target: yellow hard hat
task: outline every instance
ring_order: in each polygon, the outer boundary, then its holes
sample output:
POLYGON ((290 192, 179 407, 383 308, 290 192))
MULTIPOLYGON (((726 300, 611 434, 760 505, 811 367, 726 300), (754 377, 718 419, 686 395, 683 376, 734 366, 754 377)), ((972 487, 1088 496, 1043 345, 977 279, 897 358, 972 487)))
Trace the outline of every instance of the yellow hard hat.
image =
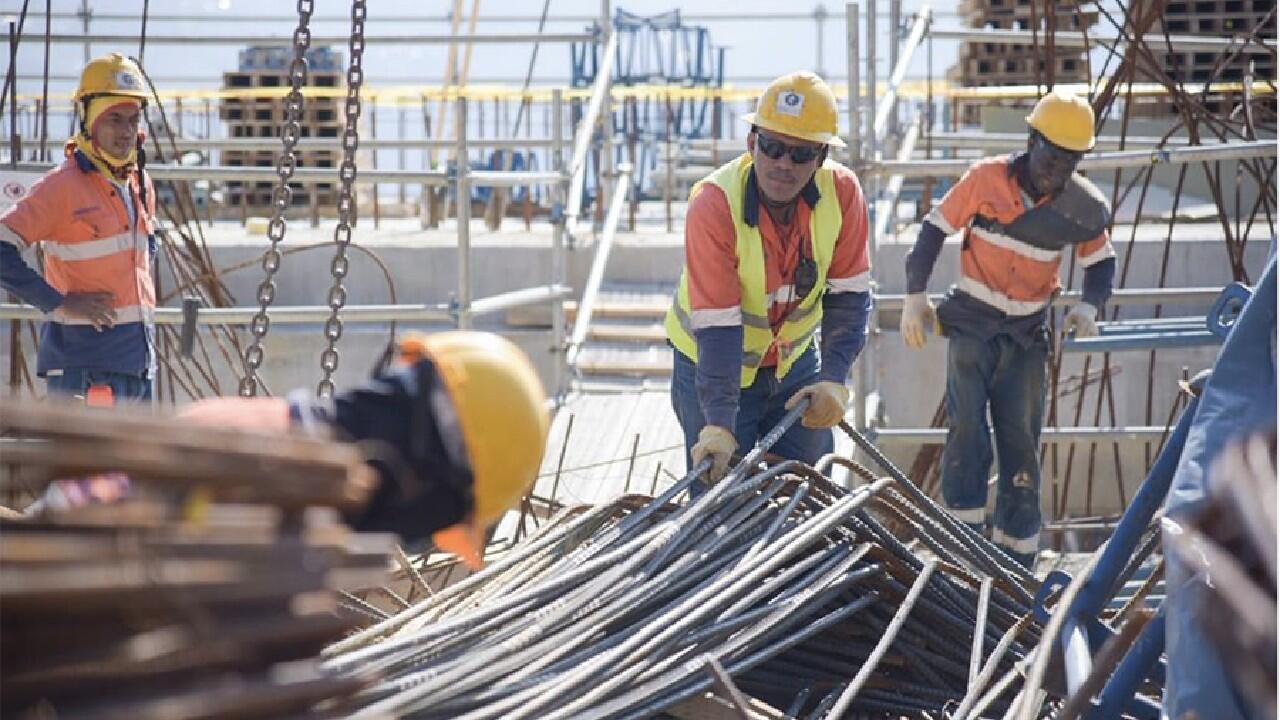
POLYGON ((520 500, 536 478, 541 463, 550 424, 545 391, 529 359, 516 345, 496 334, 473 331, 449 331, 433 334, 408 334, 399 344, 400 359, 408 363, 429 356, 443 380, 457 415, 472 472, 474 508, 464 527, 447 529, 443 535, 452 535, 454 540, 441 542, 442 533, 436 533, 438 545, 467 559, 473 566, 477 563, 485 529, 520 500))
POLYGON ((839 112, 835 96, 828 85, 818 76, 812 72, 800 71, 780 77, 771 82, 757 102, 756 112, 743 115, 743 120, 759 127, 792 137, 843 148, 845 144, 839 136, 839 112))
POLYGON ((1040 99, 1026 119, 1028 125, 1038 131, 1048 140, 1059 147, 1078 152, 1086 152, 1093 149, 1095 142, 1094 126, 1095 116, 1092 108, 1084 98, 1061 89, 1056 88, 1040 99))
POLYGON ((83 101, 99 95, 115 95, 136 98, 146 102, 148 95, 141 70, 133 60, 119 53, 112 53, 90 61, 83 69, 74 97, 75 101, 83 101))

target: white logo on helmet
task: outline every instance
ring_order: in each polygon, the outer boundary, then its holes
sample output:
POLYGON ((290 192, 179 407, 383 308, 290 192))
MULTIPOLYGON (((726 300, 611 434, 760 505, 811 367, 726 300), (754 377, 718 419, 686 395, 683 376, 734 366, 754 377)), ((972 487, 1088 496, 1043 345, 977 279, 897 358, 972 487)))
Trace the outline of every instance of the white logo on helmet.
POLYGON ((805 100, 804 96, 792 90, 786 90, 778 94, 775 104, 775 109, 777 113, 794 117, 800 117, 805 100))
POLYGON ((116 89, 123 89, 141 91, 142 87, 140 80, 132 73, 125 71, 117 71, 115 74, 115 83, 116 89))

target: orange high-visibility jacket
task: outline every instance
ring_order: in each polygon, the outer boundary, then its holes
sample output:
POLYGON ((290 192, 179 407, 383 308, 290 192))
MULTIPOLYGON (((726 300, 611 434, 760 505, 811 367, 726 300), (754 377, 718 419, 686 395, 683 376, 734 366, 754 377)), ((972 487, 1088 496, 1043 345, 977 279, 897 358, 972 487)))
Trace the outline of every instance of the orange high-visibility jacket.
POLYGON ((38 372, 42 376, 51 370, 77 368, 141 374, 150 367, 153 312, 156 302, 150 267, 154 253, 155 193, 148 176, 143 206, 139 172, 132 172, 127 181, 137 220, 131 227, 126 207, 117 190, 83 155, 74 151, 63 164, 35 183, 23 199, 0 216, 0 285, 49 314, 42 333, 38 372), (117 317, 115 327, 98 332, 87 320, 65 316, 58 309, 66 292, 109 291, 117 317), (46 271, 42 277, 23 260, 19 252, 36 243, 43 244, 46 271))
MULTIPOLYGON (((1059 270, 1063 252, 1034 246, 990 228, 1011 223, 1031 206, 1011 169, 1010 157, 995 157, 976 162, 925 219, 949 236, 964 230, 960 274, 956 288, 974 298, 1011 316, 1028 316, 1045 308, 1060 288, 1059 270)), ((1085 269, 1116 254, 1106 231, 1076 246, 1077 261, 1085 269)))

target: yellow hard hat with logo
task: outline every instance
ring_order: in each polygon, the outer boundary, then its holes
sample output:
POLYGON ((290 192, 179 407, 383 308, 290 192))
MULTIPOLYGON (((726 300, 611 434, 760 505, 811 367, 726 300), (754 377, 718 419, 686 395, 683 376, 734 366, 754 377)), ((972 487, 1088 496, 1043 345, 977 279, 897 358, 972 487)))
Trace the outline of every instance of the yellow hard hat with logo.
POLYGON ((1025 121, 1054 145, 1077 152, 1087 152, 1093 149, 1095 142, 1094 128, 1095 116, 1092 108, 1084 98, 1056 87, 1039 100, 1025 121))
POLYGON ((755 112, 744 115, 743 120, 761 128, 796 138, 843 148, 846 144, 839 136, 839 111, 835 96, 828 85, 816 74, 805 70, 780 77, 771 82, 759 99, 755 112))
POLYGON ((428 356, 439 371, 456 413, 472 471, 474 507, 465 522, 435 533, 435 545, 462 557, 474 568, 479 566, 487 528, 520 501, 535 479, 541 464, 550 422, 545 391, 528 357, 510 341, 492 333, 472 331, 449 331, 432 334, 411 334, 399 341, 400 360, 411 363, 428 356))
POLYGON ((83 69, 74 97, 76 101, 82 102, 97 96, 112 95, 136 98, 145 102, 148 95, 141 70, 133 60, 119 53, 112 53, 90 61, 83 69))

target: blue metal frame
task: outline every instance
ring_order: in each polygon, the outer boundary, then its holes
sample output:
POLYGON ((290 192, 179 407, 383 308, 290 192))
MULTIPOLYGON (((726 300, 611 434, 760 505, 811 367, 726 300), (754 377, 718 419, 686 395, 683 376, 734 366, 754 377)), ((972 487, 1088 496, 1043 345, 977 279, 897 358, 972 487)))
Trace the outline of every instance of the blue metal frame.
POLYGON ((1251 289, 1240 283, 1232 283, 1224 288, 1205 318, 1187 317, 1140 319, 1098 323, 1099 335, 1087 338, 1068 336, 1063 345, 1063 352, 1111 352, 1209 346, 1221 344, 1226 337, 1243 307, 1251 295, 1251 289))
MULTIPOLYGON (((613 27, 619 38, 612 82, 619 87, 657 83, 679 88, 719 88, 724 86, 725 48, 714 45, 707 27, 685 24, 678 9, 646 17, 618 9, 613 20, 613 27)), ((680 98, 671 100, 671 127, 667 132, 667 104, 646 99, 637 102, 631 111, 615 112, 610 120, 614 132, 636 137, 636 153, 633 165, 632 185, 639 197, 649 199, 658 198, 661 188, 651 188, 653 171, 659 163, 658 143, 708 137, 713 133, 712 111, 715 101, 708 98, 680 98)), ((598 43, 576 43, 571 46, 571 86, 580 88, 592 86, 600 65, 598 43)), ((595 199, 594 172, 588 172, 583 191, 587 203, 595 199)), ((626 142, 614 145, 615 163, 630 159, 626 142)), ((581 113, 576 102, 572 121, 577 122, 581 113)), ((587 162, 591 167, 599 159, 592 154, 587 162)), ((591 29, 599 33, 598 24, 591 29)))
MULTIPOLYGON (((1070 609, 1060 642, 1062 647, 1069 694, 1074 694, 1092 671, 1092 657, 1115 633, 1097 618, 1115 591, 1116 584, 1155 514, 1165 502, 1198 406, 1198 398, 1193 398, 1184 411, 1147 477, 1122 517, 1089 578, 1081 588, 1070 609)), ((1138 686, 1146 677, 1162 684, 1164 680, 1164 665, 1160 658, 1164 648, 1164 615, 1161 607, 1158 617, 1148 624, 1106 685, 1088 718, 1115 718, 1119 709, 1143 720, 1159 720, 1159 706, 1134 695, 1138 686)), ((1056 570, 1047 576, 1036 596, 1036 614, 1045 622, 1049 613, 1043 604, 1051 593, 1071 583, 1071 575, 1056 570)), ((1192 383, 1197 391, 1202 387, 1207 374, 1202 374, 1192 383)))

